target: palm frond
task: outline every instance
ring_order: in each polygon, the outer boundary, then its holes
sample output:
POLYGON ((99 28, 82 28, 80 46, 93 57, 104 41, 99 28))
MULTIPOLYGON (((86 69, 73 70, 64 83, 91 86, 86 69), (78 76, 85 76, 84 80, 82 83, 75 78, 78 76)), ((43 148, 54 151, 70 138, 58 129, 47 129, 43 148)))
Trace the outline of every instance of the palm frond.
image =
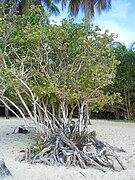
POLYGON ((65 8, 67 4, 67 0, 62 0, 62 10, 64 10, 64 8, 65 8))
POLYGON ((77 15, 80 9, 81 1, 82 0, 70 0, 68 8, 68 10, 71 16, 77 16, 77 15))
POLYGON ((46 8, 47 11, 51 14, 53 14, 58 15, 60 12, 57 6, 50 0, 44 0, 43 3, 46 8))
MULTIPOLYGON (((92 17, 94 17, 95 11, 96 10, 100 15, 101 13, 101 12, 106 10, 106 11, 110 9, 111 7, 111 0, 70 0, 69 2, 68 11, 69 11, 71 16, 76 16, 80 10, 86 11, 85 10, 85 2, 87 1, 88 10, 89 10, 88 14, 89 18, 92 17)), ((65 7, 67 3, 67 0, 62 0, 63 5, 65 5, 62 7, 65 7)))
POLYGON ((111 7, 111 0, 95 0, 95 7, 98 13, 101 14, 102 11, 108 11, 111 7))

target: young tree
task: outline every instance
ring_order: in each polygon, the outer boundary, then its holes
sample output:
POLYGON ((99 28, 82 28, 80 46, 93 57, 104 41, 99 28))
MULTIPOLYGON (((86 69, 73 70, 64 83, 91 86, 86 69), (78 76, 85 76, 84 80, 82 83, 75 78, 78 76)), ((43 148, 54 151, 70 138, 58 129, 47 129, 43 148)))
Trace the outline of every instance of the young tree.
MULTIPOLYGON (((3 41, 1 45, 2 50, 1 54, 3 61, 3 68, 6 68, 7 72, 4 70, 8 75, 4 77, 9 79, 5 81, 11 84, 4 93, 11 88, 20 98, 15 84, 19 81, 23 85, 22 81, 25 82, 25 87, 34 98, 38 99, 38 102, 46 98, 51 101, 51 99, 55 99, 56 107, 58 102, 62 111, 62 117, 65 125, 67 122, 67 115, 69 115, 68 109, 71 103, 75 105, 77 104, 79 109, 80 132, 81 134, 81 123, 84 117, 84 113, 83 113, 85 105, 92 101, 96 100, 104 94, 102 88, 112 83, 115 73, 115 68, 118 63, 115 59, 112 48, 110 47, 113 39, 113 35, 108 35, 107 31, 103 34, 101 33, 99 28, 97 27, 90 30, 85 24, 75 24, 71 21, 69 22, 65 20, 62 22, 62 26, 50 25, 44 24, 44 20, 37 12, 30 14, 32 15, 21 17, 17 16, 13 17, 12 22, 7 20, 2 20, 1 25, 1 30, 3 37, 3 41), (38 21, 40 17, 42 20, 38 21), (29 87, 31 89, 30 93, 29 87)), ((18 90, 23 92, 22 94, 26 94, 24 90, 22 91, 22 85, 18 85, 18 90)), ((60 108, 57 112, 61 112, 60 108)), ((53 107, 53 113, 55 113, 53 107)))
MULTIPOLYGON (((47 15, 42 14, 36 10, 32 9, 28 16, 13 16, 12 21, 4 17, 0 23, 0 31, 2 39, 0 57, 1 55, 0 74, 0 99, 4 105, 19 118, 20 118, 19 113, 27 123, 29 122, 25 115, 27 113, 34 124, 38 133, 40 133, 40 137, 43 143, 34 159, 34 163, 37 157, 44 158, 46 164, 62 163, 65 165, 80 165, 83 169, 89 164, 97 167, 104 171, 103 165, 108 166, 113 168, 113 164, 106 159, 107 154, 103 157, 105 161, 98 162, 100 158, 98 154, 91 157, 85 153, 87 148, 92 143, 95 148, 98 148, 99 141, 94 138, 94 134, 85 131, 86 126, 82 126, 82 121, 85 115, 84 110, 88 106, 90 102, 101 101, 101 96, 103 99, 106 95, 103 90, 104 87, 112 83, 115 76, 115 68, 119 63, 115 58, 114 52, 111 46, 113 35, 109 35, 107 30, 103 34, 98 27, 94 27, 90 30, 86 24, 76 24, 71 21, 62 20, 62 26, 44 24, 47 15), (78 118, 76 121, 72 121, 72 116, 76 105, 78 108, 78 118), (10 107, 13 106, 18 110, 19 114, 10 107), (47 160, 42 153, 47 153, 47 160)), ((103 146, 106 149, 108 145, 101 143, 101 154, 103 146)), ((111 150, 111 146, 109 146, 112 155, 115 156, 114 152, 111 150)), ((32 152, 37 151, 33 148, 32 152)), ((124 168, 121 162, 120 165, 124 168)))

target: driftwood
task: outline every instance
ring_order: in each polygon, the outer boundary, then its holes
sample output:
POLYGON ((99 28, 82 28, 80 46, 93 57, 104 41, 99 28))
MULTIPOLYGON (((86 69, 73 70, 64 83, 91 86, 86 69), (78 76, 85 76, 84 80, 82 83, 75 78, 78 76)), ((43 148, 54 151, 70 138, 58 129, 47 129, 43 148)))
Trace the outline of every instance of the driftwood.
POLYGON ((8 168, 7 168, 5 164, 4 159, 0 159, 0 180, 13 180, 14 179, 11 173, 8 168))
POLYGON ((101 170, 104 172, 109 168, 113 169, 114 170, 118 170, 115 166, 116 162, 118 163, 121 169, 125 169, 124 165, 122 163, 118 157, 116 153, 116 151, 123 151, 124 153, 124 150, 118 148, 114 148, 107 143, 98 140, 95 136, 96 135, 95 131, 90 132, 90 133, 83 131, 80 137, 78 130, 78 126, 79 124, 72 122, 71 122, 67 124, 65 128, 61 129, 57 129, 55 133, 50 137, 39 138, 41 137, 40 135, 36 144, 30 145, 25 153, 25 160, 30 162, 33 163, 42 163, 49 166, 54 165, 75 166, 80 166, 81 168, 85 168, 88 166, 92 166, 101 170))

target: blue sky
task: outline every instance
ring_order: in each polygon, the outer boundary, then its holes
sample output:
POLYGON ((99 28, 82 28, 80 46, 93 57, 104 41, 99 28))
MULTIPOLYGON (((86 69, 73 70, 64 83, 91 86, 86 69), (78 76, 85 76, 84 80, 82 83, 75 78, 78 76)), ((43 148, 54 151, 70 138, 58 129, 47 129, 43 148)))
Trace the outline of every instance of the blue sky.
MULTIPOLYGON (((98 25, 103 31, 107 28, 110 32, 115 34, 119 36, 118 37, 115 41, 119 41, 128 47, 134 42, 135 42, 135 0, 112 0, 112 5, 111 10, 110 10, 107 12, 102 12, 100 16, 97 14, 95 14, 95 16, 92 22, 94 25, 98 25)), ((63 18, 68 18, 68 14, 67 10, 63 10, 60 15, 56 17, 54 15, 50 18, 58 22, 58 25, 63 18)), ((81 11, 76 18, 76 22, 81 22, 82 18, 83 20, 84 15, 81 11)))

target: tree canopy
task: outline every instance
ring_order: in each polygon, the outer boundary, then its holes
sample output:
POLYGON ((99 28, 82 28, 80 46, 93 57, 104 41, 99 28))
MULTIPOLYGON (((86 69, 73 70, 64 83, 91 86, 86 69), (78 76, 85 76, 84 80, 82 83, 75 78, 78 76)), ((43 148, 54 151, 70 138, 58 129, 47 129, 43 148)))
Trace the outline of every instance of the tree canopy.
POLYGON ((122 100, 120 103, 116 102, 115 106, 114 107, 114 112, 116 113, 116 117, 117 119, 122 118, 128 119, 129 120, 134 119, 135 115, 134 111, 135 103, 135 70, 134 72, 135 66, 135 59, 134 52, 133 52, 130 50, 129 50, 123 45, 119 43, 118 44, 114 49, 115 49, 115 54, 117 59, 119 59, 120 63, 120 64, 117 68, 116 79, 115 77, 114 83, 113 85, 109 87, 110 92, 118 92, 121 94, 122 100))
MULTIPOLYGON (((115 58, 113 50, 111 47, 111 43, 113 40, 113 35, 109 35, 108 30, 101 34, 101 30, 98 27, 94 27, 90 30, 84 23, 78 24, 71 21, 62 20, 63 21, 61 26, 53 25, 49 25, 44 23, 47 16, 42 14, 38 13, 38 9, 34 10, 34 6, 30 14, 24 17, 13 15, 12 21, 5 18, 1 19, 1 28, 2 42, 1 44, 3 65, 1 67, 1 76, 5 76, 1 78, 3 83, 1 87, 4 91, 4 95, 9 96, 8 99, 13 97, 12 101, 18 102, 17 98, 20 98, 20 93, 24 99, 26 104, 32 104, 33 99, 27 98, 26 94, 31 97, 28 87, 30 88, 38 102, 47 101, 49 102, 48 108, 52 107, 52 101, 55 108, 55 112, 58 116, 60 109, 58 111, 59 106, 64 108, 62 112, 62 117, 70 116, 71 106, 77 104, 78 108, 84 110, 85 105, 96 100, 96 101, 102 97, 106 96, 102 89, 109 84, 111 84, 113 79, 115 76, 115 68, 119 62, 115 58), (22 87, 22 80, 27 86, 22 87)), ((54 114, 54 109, 52 110, 54 114)))

